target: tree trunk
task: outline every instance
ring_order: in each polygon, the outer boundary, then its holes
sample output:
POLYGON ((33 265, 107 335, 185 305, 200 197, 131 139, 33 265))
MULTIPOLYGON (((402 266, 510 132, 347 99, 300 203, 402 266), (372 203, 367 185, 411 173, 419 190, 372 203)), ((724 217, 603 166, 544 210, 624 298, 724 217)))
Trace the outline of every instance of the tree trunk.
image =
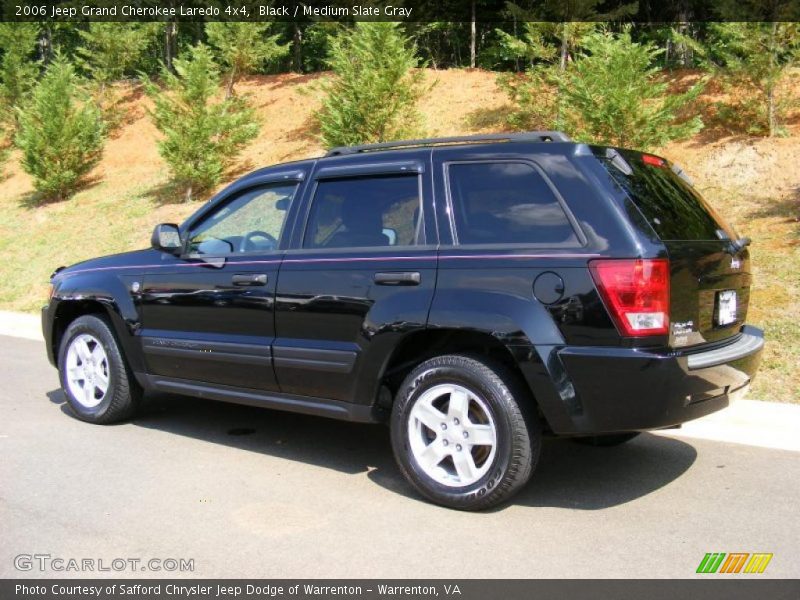
POLYGON ((49 64, 51 60, 52 56, 52 50, 53 46, 52 41, 52 32, 50 27, 45 27, 44 32, 42 43, 42 57, 45 64, 49 64))
MULTIPOLYGON (((686 44, 682 42, 677 42, 675 50, 676 57, 681 67, 686 68, 689 64, 689 49, 686 44)), ((679 15, 680 22, 678 28, 679 33, 685 36, 690 35, 688 20, 688 14, 683 10, 679 15)))
POLYGON ((776 126, 775 103, 774 85, 770 83, 768 90, 768 115, 769 133, 769 137, 775 136, 777 127, 776 126))
POLYGON ((770 73, 767 80, 768 123, 769 129, 769 136, 772 137, 777 133, 775 88, 777 84, 778 76, 776 72, 776 48, 777 26, 778 24, 775 20, 772 25, 769 50, 770 54, 770 73))
POLYGON ((177 22, 171 21, 166 23, 165 32, 165 46, 164 50, 165 54, 165 66, 169 71, 174 73, 173 60, 175 56, 175 45, 177 33, 177 22))
POLYGON ((476 0, 472 0, 471 4, 470 45, 470 68, 475 68, 476 64, 476 0))
POLYGON ((569 33, 568 29, 569 25, 565 22, 562 26, 560 57, 559 69, 562 73, 565 71, 568 52, 568 37, 569 33))
POLYGON ((225 100, 230 99, 233 95, 234 91, 234 87, 236 80, 236 68, 234 65, 231 69, 228 79, 226 90, 225 100))
POLYGON ((298 73, 302 73, 302 37, 303 33, 299 25, 295 23, 292 43, 293 47, 293 58, 294 70, 298 73))
POLYGON ((185 202, 189 202, 192 200, 193 190, 193 185, 189 184, 186 189, 185 198, 185 202))

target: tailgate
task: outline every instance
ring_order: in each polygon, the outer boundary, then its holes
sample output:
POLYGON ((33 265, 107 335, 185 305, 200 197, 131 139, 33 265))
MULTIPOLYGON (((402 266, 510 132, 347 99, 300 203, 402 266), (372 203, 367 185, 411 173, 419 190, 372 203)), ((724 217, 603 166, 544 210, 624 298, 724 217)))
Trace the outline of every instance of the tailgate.
POLYGON ((707 343, 720 342, 738 333, 746 317, 751 279, 749 254, 744 240, 738 240, 737 234, 712 207, 708 205, 681 170, 660 157, 627 150, 607 149, 595 153, 614 180, 621 186, 667 249, 670 266, 670 346, 684 347, 707 343))
POLYGON ((731 246, 730 242, 676 241, 666 241, 670 262, 671 279, 670 284, 670 346, 683 347, 710 342, 718 342, 739 332, 745 320, 749 301, 749 293, 751 281, 749 253, 746 249, 736 254, 729 252, 731 246))

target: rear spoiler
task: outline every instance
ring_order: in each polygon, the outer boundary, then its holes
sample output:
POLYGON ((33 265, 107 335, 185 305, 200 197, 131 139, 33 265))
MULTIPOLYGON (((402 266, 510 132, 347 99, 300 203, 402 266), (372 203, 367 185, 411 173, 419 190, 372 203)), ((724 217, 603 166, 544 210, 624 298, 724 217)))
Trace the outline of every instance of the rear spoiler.
MULTIPOLYGON (((623 173, 628 176, 632 174, 633 170, 621 154, 614 148, 609 147, 605 149, 605 156, 613 165, 623 173)), ((692 179, 686 173, 679 165, 673 163, 669 163, 671 170, 680 178, 690 186, 694 187, 692 179)), ((652 157, 667 164, 669 162, 659 157, 652 157)))

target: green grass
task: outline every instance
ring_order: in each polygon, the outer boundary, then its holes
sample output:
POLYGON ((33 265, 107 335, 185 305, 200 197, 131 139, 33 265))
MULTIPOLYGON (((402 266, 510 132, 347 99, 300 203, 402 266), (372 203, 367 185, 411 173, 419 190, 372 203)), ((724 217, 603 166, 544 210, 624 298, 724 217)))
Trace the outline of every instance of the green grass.
POLYGON ((109 185, 102 182, 80 192, 68 201, 31 207, 31 194, 4 196, 0 182, 0 254, 3 258, 0 264, 0 309, 32 312, 45 303, 50 274, 60 265, 68 265, 97 256, 147 247, 152 228, 157 222, 182 219, 197 207, 200 203, 160 206, 158 199, 151 197, 151 186, 132 185, 129 189, 111 189, 109 185))
POLYGON ((797 266, 800 262, 800 204, 795 197, 779 199, 754 195, 752 188, 707 191, 705 196, 736 227, 740 234, 753 238, 750 248, 753 276, 753 281, 747 321, 765 330, 766 344, 761 367, 748 397, 766 400, 800 403, 800 382, 797 368, 800 363, 800 277, 797 266))

